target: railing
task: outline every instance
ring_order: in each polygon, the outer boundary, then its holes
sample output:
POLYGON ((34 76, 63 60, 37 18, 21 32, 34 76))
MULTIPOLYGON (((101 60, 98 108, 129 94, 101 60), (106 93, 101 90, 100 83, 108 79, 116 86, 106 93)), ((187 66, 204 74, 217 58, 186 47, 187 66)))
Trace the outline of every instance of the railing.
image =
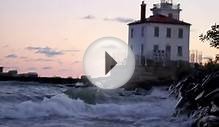
POLYGON ((167 52, 163 50, 155 50, 149 53, 145 56, 138 56, 140 55, 135 56, 136 58, 136 62, 139 64, 146 65, 144 64, 148 62, 145 61, 150 60, 154 62, 162 63, 164 65, 168 63, 170 60, 171 62, 171 58, 170 54, 171 56, 170 52, 167 52))
POLYGON ((177 10, 181 9, 180 8, 180 4, 174 5, 170 3, 158 3, 160 4, 156 4, 152 5, 155 7, 153 8, 159 8, 157 9, 163 8, 167 8, 177 10))

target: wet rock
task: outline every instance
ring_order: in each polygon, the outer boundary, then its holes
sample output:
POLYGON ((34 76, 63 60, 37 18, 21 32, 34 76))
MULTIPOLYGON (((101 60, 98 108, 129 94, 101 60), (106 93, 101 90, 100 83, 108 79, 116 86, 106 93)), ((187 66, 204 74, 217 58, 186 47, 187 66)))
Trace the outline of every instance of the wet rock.
POLYGON ((219 72, 215 72, 202 77, 204 76, 191 75, 177 83, 176 85, 172 85, 170 88, 171 94, 175 94, 175 96, 180 99, 179 100, 176 106, 176 111, 178 114, 187 112, 188 116, 192 116, 198 119, 196 122, 195 126, 198 127, 219 127, 219 84, 218 86, 219 80, 219 72))
POLYGON ((96 97, 97 89, 95 89, 91 87, 89 88, 84 89, 82 88, 78 88, 68 89, 67 91, 63 92, 71 98, 74 99, 78 99, 82 100, 86 103, 91 104, 96 104, 96 97))
POLYGON ((197 121, 197 127, 218 127, 219 125, 219 117, 215 116, 206 116, 197 121))
POLYGON ((219 118, 219 109, 218 105, 216 105, 213 101, 212 103, 210 113, 211 115, 218 116, 219 118))

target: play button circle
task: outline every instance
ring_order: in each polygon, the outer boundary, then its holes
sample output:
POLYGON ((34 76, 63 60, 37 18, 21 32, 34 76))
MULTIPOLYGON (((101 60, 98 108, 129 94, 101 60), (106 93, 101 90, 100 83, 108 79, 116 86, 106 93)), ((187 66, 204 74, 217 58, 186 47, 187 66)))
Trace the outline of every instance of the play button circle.
POLYGON ((104 37, 93 42, 87 49, 85 53, 83 61, 84 67, 84 71, 88 78, 92 83, 93 84, 100 88, 105 89, 115 89, 120 87, 127 83, 132 76, 134 72, 135 66, 135 60, 134 55, 132 51, 126 43, 121 40, 117 38, 111 37, 104 37))

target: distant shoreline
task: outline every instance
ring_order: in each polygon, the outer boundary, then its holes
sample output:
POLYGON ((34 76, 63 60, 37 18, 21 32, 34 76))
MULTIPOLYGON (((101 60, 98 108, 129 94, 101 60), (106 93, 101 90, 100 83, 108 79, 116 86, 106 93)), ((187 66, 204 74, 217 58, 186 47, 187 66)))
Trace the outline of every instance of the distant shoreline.
POLYGON ((14 81, 29 82, 47 83, 52 84, 71 84, 79 82, 85 83, 89 82, 85 79, 77 78, 69 78, 53 77, 23 77, 7 76, 0 76, 0 81, 14 81))

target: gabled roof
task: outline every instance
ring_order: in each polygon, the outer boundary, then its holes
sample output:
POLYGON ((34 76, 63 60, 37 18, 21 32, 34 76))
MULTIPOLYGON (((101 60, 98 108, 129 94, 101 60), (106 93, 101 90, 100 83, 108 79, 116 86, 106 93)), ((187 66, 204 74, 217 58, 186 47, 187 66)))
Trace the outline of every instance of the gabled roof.
POLYGON ((144 20, 140 20, 127 24, 130 25, 142 24, 147 23, 155 23, 168 24, 183 25, 190 25, 192 24, 188 23, 178 20, 172 18, 162 15, 155 15, 151 16, 148 18, 144 20))

